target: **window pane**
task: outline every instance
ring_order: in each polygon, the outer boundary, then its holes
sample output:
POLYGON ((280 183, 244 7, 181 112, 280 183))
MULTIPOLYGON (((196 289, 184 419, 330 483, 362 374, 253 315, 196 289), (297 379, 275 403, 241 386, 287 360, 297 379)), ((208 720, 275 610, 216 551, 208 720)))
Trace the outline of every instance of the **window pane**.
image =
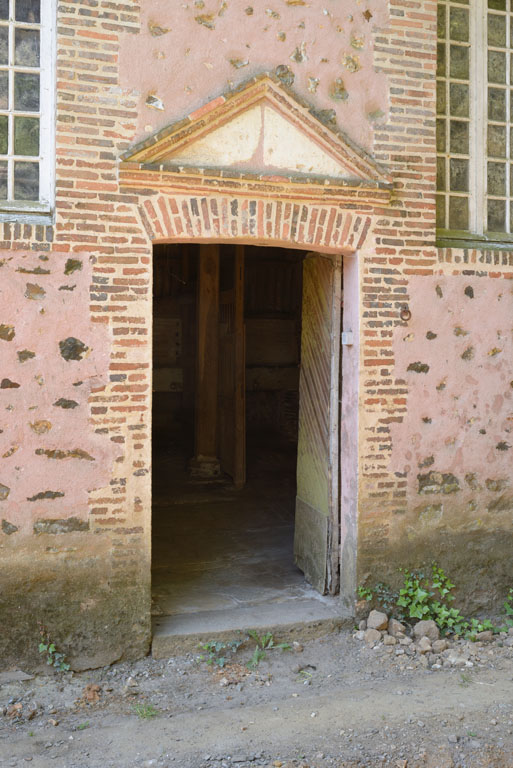
POLYGON ((0 162, 0 199, 7 199, 7 162, 3 161, 5 162, 0 162))
POLYGON ((0 65, 8 65, 8 26, 0 26, 0 65))
POLYGON ((9 0, 0 0, 0 19, 5 20, 7 20, 9 16, 9 0))
POLYGON ((441 119, 436 119, 436 144, 438 152, 446 152, 446 130, 445 126, 446 126, 445 120, 441 119))
POLYGON ((491 195, 504 196, 506 193, 506 167, 504 163, 488 162, 487 179, 488 184, 487 189, 488 194, 491 195))
POLYGON ((15 17, 17 21, 36 23, 40 23, 40 0, 16 0, 16 8, 15 17))
POLYGON ((38 163, 19 162, 14 162, 14 198, 18 200, 39 200, 39 167, 38 163))
POLYGON ((438 43, 437 46, 437 73, 436 71, 438 77, 445 77, 446 73, 446 47, 445 43, 438 43))
POLYGON ((450 13, 450 39, 458 41, 468 42, 469 38, 469 12, 465 9, 461 9, 451 8, 450 13))
POLYGON ((469 147, 469 124, 465 122, 451 120, 450 125, 450 151, 460 154, 467 154, 469 147))
POLYGON ((442 5, 438 5, 437 12, 437 36, 440 38, 445 39, 446 12, 446 8, 442 5))
POLYGON ((437 183, 436 185, 438 190, 442 191, 446 189, 445 174, 445 162, 446 164, 445 158, 441 157, 437 157, 437 183))
POLYGON ((0 71, 0 109, 8 109, 8 71, 0 71))
POLYGON ((7 154, 8 150, 8 117, 5 115, 0 115, 0 154, 7 154))
POLYGON ((464 192, 468 191, 468 161, 463 159, 450 159, 450 187, 451 191, 460 191, 464 192))
POLYGON ((488 14, 488 45, 492 47, 506 47, 506 16, 501 16, 494 14, 488 14))
POLYGON ((436 195, 436 226, 439 228, 446 228, 445 217, 445 196, 441 195, 436 195))
POLYGON ((14 108, 20 110, 35 111, 39 110, 39 74, 22 73, 16 72, 14 78, 14 108))
MULTIPOLYGON (((467 80, 469 77, 469 50, 467 47, 451 45, 450 48, 450 76, 457 79, 467 80)), ((503 56, 505 54, 499 54, 503 56)))
POLYGON ((37 156, 39 153, 39 118, 17 117, 14 120, 14 155, 28 155, 37 156))
POLYGON ((437 113, 445 115, 447 106, 446 97, 446 87, 444 82, 438 82, 437 85, 436 102, 437 100, 437 113))
POLYGON ((506 126, 488 125, 487 149, 488 155, 492 157, 506 157, 506 126))
POLYGON ((499 121, 506 122, 506 91, 501 89, 489 88, 488 91, 488 119, 499 122, 499 121))
POLYGON ((450 84, 450 114, 459 117, 468 117, 469 113, 469 89, 468 85, 462 84, 450 84))
POLYGON ((488 51, 488 82, 499 83, 506 83, 506 53, 495 51, 488 51))
POLYGON ((468 230, 468 200, 464 197, 450 197, 449 204, 449 228, 451 229, 468 230))
POLYGON ((496 10, 500 10, 505 11, 506 9, 506 0, 488 0, 488 8, 496 10))
POLYGON ((488 200, 488 231, 503 232, 505 231, 505 201, 499 200, 488 200))
POLYGON ((15 36, 15 63, 21 66, 28 67, 38 67, 40 62, 40 37, 39 30, 16 29, 15 36))

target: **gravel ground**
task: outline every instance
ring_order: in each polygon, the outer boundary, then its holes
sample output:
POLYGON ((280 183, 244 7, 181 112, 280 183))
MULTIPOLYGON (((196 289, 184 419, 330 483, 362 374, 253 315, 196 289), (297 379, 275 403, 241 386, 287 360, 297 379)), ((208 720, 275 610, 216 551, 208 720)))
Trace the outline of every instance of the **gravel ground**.
POLYGON ((216 768, 270 766, 274 768, 384 766, 396 768, 468 768, 513 766, 513 632, 476 642, 456 641, 439 653, 419 648, 421 642, 407 631, 394 644, 384 632, 371 644, 362 625, 361 632, 341 632, 305 642, 297 641, 290 650, 271 649, 255 669, 247 669, 256 644, 248 641, 220 668, 199 658, 201 652, 160 660, 146 659, 81 673, 41 671, 20 680, 17 672, 0 674, 0 765, 78 768, 121 768, 142 767, 216 768))

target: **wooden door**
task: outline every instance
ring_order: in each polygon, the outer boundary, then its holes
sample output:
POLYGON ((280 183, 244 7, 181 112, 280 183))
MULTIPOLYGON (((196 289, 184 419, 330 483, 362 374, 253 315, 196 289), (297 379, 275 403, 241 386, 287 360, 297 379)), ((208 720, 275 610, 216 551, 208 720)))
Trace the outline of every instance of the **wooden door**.
POLYGON ((296 507, 294 549, 295 562, 304 573, 307 580, 320 592, 333 594, 338 591, 339 551, 339 445, 338 435, 341 291, 341 261, 321 254, 308 254, 304 261, 303 276, 301 359, 299 398, 299 418, 296 507))
POLYGON ((220 291, 219 360, 219 390, 218 449, 222 470, 232 477, 236 487, 241 487, 245 484, 246 470, 245 405, 245 341, 244 318, 244 246, 237 246, 233 262, 233 279, 230 286, 220 291))

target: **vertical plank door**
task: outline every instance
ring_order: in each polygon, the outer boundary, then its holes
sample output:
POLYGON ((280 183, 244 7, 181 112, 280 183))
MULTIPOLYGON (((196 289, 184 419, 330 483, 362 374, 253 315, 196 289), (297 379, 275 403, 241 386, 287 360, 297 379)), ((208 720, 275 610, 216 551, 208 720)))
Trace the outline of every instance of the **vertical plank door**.
POLYGON ((341 263, 337 258, 318 254, 307 254, 303 264, 303 286, 298 448, 294 551, 295 562, 304 573, 307 580, 320 592, 333 594, 338 590, 339 526, 339 441, 338 437, 341 293, 341 263))
POLYGON ((241 487, 245 484, 246 470, 245 401, 245 337, 244 314, 244 246, 236 246, 233 262, 233 281, 231 285, 220 292, 219 361, 219 454, 222 470, 231 476, 236 487, 241 487))

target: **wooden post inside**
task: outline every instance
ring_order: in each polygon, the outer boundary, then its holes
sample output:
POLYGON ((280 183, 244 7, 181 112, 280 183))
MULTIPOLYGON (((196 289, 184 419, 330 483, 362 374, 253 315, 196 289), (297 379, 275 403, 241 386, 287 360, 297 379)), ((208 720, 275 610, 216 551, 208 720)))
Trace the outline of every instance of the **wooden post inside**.
POLYGON ((191 471, 194 475, 205 476, 216 476, 220 474, 220 464, 217 454, 218 371, 219 319, 219 245, 204 244, 200 246, 198 273, 196 387, 195 424, 195 455, 191 463, 191 471))

